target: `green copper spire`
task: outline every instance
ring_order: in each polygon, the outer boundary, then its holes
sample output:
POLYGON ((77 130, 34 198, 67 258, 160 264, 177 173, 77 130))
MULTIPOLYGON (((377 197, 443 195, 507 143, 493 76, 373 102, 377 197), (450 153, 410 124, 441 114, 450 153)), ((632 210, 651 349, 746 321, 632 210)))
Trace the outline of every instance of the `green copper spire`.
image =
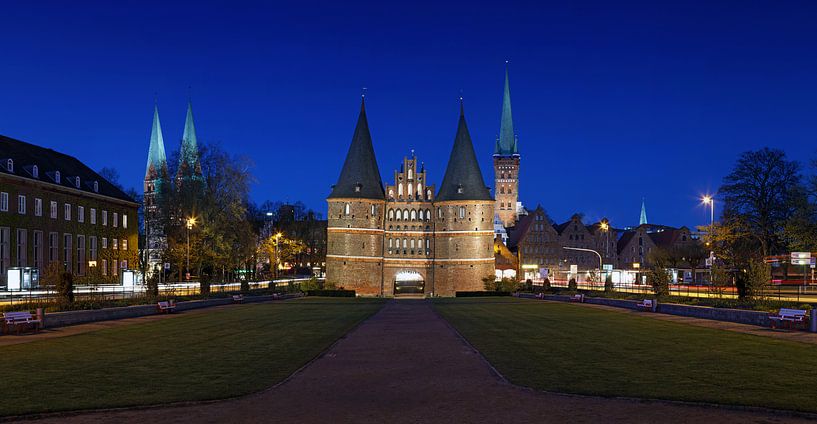
POLYGON ((179 174, 181 175, 184 168, 190 169, 191 174, 199 174, 200 172, 198 164, 199 162, 197 140, 192 109, 192 102, 189 101, 187 111, 180 153, 179 174))
POLYGON ((162 171, 166 172, 166 158, 158 108, 155 104, 152 128, 151 132, 148 158, 146 168, 146 178, 156 179, 162 175, 162 171))
POLYGON ((511 105, 508 70, 506 61, 504 90, 502 107, 500 133, 495 152, 496 155, 514 155, 518 154, 517 143, 514 131, 511 105))
POLYGON ((641 209, 639 225, 643 225, 648 223, 647 218, 646 212, 645 203, 644 199, 642 197, 642 202, 641 209))

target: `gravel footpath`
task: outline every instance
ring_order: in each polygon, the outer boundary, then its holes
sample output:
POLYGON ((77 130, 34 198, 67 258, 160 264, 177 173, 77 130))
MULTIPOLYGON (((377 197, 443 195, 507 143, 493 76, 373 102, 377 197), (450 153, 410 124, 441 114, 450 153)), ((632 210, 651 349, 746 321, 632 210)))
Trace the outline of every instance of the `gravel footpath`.
POLYGON ((238 399, 180 406, 120 410, 48 417, 39 421, 53 423, 140 423, 151 422, 174 423, 270 422, 285 423, 369 423, 557 423, 568 422, 621 423, 625 422, 664 423, 762 423, 807 422, 804 418, 775 413, 664 402, 550 394, 513 386, 496 374, 479 353, 473 350, 443 319, 436 315, 427 301, 402 300, 389 302, 383 309, 337 343, 325 354, 281 384, 263 392, 238 399))

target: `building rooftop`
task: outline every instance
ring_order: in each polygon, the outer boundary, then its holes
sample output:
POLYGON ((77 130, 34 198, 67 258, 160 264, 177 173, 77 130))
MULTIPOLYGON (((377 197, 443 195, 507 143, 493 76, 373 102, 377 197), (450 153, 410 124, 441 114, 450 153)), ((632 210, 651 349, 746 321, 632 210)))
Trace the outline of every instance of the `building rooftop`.
POLYGON ((0 135, 0 174, 10 174, 27 179, 105 196, 129 202, 136 203, 131 197, 80 161, 72 156, 26 142, 0 135), (8 168, 9 159, 12 161, 12 169, 8 168))

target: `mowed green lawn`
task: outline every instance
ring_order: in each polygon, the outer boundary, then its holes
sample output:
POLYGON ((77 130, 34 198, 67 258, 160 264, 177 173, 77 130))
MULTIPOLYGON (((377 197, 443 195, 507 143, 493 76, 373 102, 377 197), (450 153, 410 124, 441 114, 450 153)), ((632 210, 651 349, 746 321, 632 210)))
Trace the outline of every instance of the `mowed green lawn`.
POLYGON ((635 315, 603 310, 587 306, 519 299, 451 299, 435 301, 433 306, 456 328, 512 383, 548 391, 593 395, 650 398, 754 406, 803 411, 817 412, 817 345, 783 341, 778 339, 685 325, 635 315))
POLYGON ((243 305, 215 310, 183 313, 174 318, 117 327, 85 334, 4 347, 0 347, 0 416, 67 410, 114 407, 224 398, 255 392, 280 382, 324 350, 357 324, 378 310, 383 302, 373 299, 308 298, 292 301, 243 305))

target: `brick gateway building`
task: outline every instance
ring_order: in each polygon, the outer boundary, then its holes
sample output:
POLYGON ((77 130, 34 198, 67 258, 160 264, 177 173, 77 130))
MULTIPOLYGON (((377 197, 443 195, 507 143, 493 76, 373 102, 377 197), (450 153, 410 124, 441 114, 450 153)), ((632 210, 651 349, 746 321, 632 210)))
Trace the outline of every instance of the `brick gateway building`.
POLYGON ((456 291, 483 290, 482 277, 494 277, 493 233, 494 201, 480 171, 461 105, 458 127, 448 164, 439 192, 428 182, 425 167, 418 168, 417 157, 404 158, 401 170, 394 172, 394 183, 384 189, 375 156, 363 102, 352 141, 339 178, 328 199, 328 212, 326 280, 364 295, 386 295, 415 294, 453 296, 456 291))

